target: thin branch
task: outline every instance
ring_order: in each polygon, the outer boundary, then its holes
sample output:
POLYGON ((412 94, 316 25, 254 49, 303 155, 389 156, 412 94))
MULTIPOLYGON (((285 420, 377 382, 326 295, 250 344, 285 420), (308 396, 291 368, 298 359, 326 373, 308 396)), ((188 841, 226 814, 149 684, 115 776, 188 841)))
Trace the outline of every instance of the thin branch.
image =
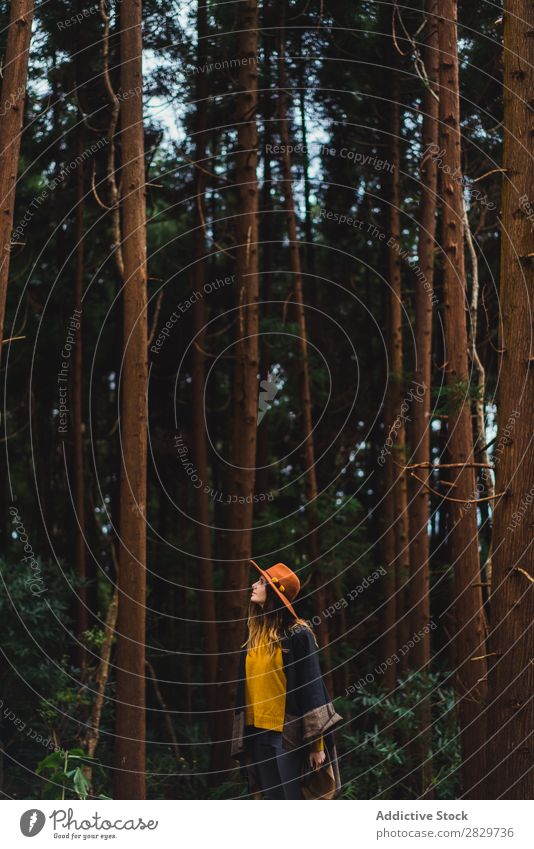
MULTIPOLYGON (((486 375, 484 366, 478 353, 477 346, 478 310, 479 302, 479 281, 478 260, 469 221, 465 199, 463 199, 463 207, 465 236, 471 261, 472 287, 470 309, 470 328, 471 358, 477 373, 478 389, 478 397, 475 402, 476 417, 474 421, 477 433, 474 445, 475 451, 479 443, 486 444, 485 402, 486 392, 486 375)), ((492 575, 492 544, 490 544, 483 570, 486 579, 491 585, 492 575)), ((483 478, 489 500, 495 496, 495 487, 491 475, 486 474, 483 478)), ((490 459, 487 450, 483 448, 479 455, 488 468, 490 459)))
POLYGON ((95 163, 93 160, 93 165, 92 169, 91 180, 92 193, 98 205, 101 208, 106 211, 111 211, 112 207, 105 204, 100 198, 97 191, 95 180, 95 163))
POLYGON ((120 202, 121 188, 117 185, 115 159, 115 148, 114 139, 120 111, 120 102, 113 88, 109 71, 109 17, 106 12, 105 0, 100 0, 100 14, 104 24, 104 30, 102 38, 102 74, 105 87, 111 107, 111 112, 107 136, 109 140, 108 155, 106 174, 106 178, 108 185, 112 226, 113 241, 112 248, 120 280, 125 281, 124 265, 121 244, 120 202))
POLYGON ((506 494, 506 491, 478 499, 463 499, 455 498, 443 494, 429 486, 425 481, 417 476, 414 472, 410 472, 410 476, 414 478, 426 487, 429 492, 444 500, 464 504, 476 504, 492 500, 500 497, 506 494))
MULTIPOLYGON (((215 358, 219 357, 218 353, 217 355, 204 350, 198 343, 197 341, 194 341, 194 345, 197 350, 204 356, 208 357, 215 358)), ((229 355, 221 355, 221 359, 234 359, 235 355, 231 354, 229 355)))
MULTIPOLYGON (((96 695, 92 710, 90 724, 86 737, 85 743, 89 757, 94 757, 100 734, 100 726, 105 690, 109 675, 110 660, 112 644, 115 633, 118 609, 118 586, 116 585, 109 605, 106 617, 103 640, 96 682, 96 695)), ((112 540, 111 545, 115 562, 116 569, 117 567, 115 550, 112 540)))
POLYGON ((530 582, 534 584, 534 579, 527 571, 520 567, 514 567, 513 571, 519 572, 520 573, 524 575, 530 582))
POLYGON ((426 461, 424 462, 415 464, 411 464, 404 467, 405 469, 424 468, 434 468, 438 469, 443 468, 455 468, 459 467, 463 468, 478 467, 494 468, 491 464, 483 463, 454 463, 434 464, 426 461))
POLYGON ((107 439, 112 436, 115 432, 118 426, 119 422, 119 417, 117 417, 110 431, 104 437, 104 439, 107 439))
POLYGON ((8 434, 7 436, 3 437, 0 438, 0 443, 4 443, 13 438, 23 431, 29 427, 29 422, 26 422, 24 425, 17 430, 12 433, 8 434))
POLYGON ((396 50, 403 58, 406 54, 400 48, 397 41, 395 18, 397 16, 402 27, 402 20, 398 8, 398 4, 399 3, 395 2, 392 10, 391 31, 392 40, 396 50))
POLYGON ((221 180, 225 182, 230 185, 232 181, 223 175, 218 175, 214 172, 206 168, 191 158, 186 156, 185 159, 191 164, 208 176, 214 179, 221 180))
POLYGON ((154 337, 161 306, 162 299, 163 293, 162 289, 158 295, 151 328, 147 342, 147 347, 150 347, 154 337))
POLYGON ((180 751, 173 723, 164 700, 160 689, 155 671, 151 663, 146 658, 145 663, 153 684, 156 697, 164 713, 165 723, 167 727, 175 754, 177 760, 180 760, 180 751))
POLYGON ((486 177, 491 175, 495 173, 507 173, 509 169, 501 168, 496 168, 489 171, 478 177, 471 180, 474 183, 485 178, 486 177))
POLYGON ((15 336, 4 339, 1 340, 0 344, 4 344, 18 340, 24 339, 27 337, 23 335, 21 336, 15 336))
MULTIPOLYGON (((201 200, 198 194, 196 200, 202 227, 204 232, 207 237, 209 237, 205 217, 203 212, 201 200)), ((232 258, 231 254, 224 248, 212 237, 211 240, 217 249, 219 251, 229 257, 232 258)))

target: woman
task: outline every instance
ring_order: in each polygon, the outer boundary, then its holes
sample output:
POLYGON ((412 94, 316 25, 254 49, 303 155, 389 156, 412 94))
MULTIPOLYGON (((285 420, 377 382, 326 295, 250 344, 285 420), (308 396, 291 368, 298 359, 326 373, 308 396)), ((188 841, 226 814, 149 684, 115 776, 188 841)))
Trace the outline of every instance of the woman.
POLYGON ((279 563, 264 571, 255 562, 251 561, 261 576, 252 586, 249 611, 247 640, 242 649, 231 755, 239 760, 248 780, 251 794, 261 792, 263 799, 332 799, 341 788, 332 728, 342 719, 333 706, 321 676, 316 641, 310 625, 296 614, 292 604, 300 589, 300 582, 296 574, 284 564, 279 563))

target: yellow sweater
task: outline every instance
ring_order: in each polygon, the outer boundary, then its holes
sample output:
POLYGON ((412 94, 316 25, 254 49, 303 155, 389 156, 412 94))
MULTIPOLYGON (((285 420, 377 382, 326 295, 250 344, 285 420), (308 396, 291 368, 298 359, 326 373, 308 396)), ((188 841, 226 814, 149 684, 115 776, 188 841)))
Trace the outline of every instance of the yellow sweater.
MULTIPOLYGON (((287 682, 283 666, 282 648, 278 646, 272 654, 268 649, 268 645, 264 644, 247 652, 246 661, 246 683, 245 690, 246 700, 245 723, 250 726, 281 732, 284 724, 287 682)), ((325 748, 322 737, 312 743, 312 751, 321 751, 325 748)))

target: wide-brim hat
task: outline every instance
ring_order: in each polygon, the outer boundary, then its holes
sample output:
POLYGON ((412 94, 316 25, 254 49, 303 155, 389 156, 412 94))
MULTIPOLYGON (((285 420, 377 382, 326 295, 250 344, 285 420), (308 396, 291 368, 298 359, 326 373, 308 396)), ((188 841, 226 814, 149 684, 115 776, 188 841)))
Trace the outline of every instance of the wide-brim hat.
POLYGON ((282 601, 295 618, 299 618, 293 607, 292 602, 296 597, 300 590, 300 582, 298 577, 289 567, 282 563, 279 563, 265 570, 260 567, 254 560, 249 560, 266 580, 270 586, 282 601))

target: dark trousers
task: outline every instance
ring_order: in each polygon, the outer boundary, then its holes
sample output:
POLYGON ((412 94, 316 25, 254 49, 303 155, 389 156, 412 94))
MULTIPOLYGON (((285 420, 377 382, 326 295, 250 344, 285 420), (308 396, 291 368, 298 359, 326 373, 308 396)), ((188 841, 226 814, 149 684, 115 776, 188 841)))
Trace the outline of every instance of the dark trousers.
POLYGON ((249 726, 246 730, 247 742, 251 752, 253 764, 258 776, 263 798, 267 800, 280 799, 302 799, 300 782, 302 750, 285 750, 282 746, 282 732, 253 728, 249 726))

